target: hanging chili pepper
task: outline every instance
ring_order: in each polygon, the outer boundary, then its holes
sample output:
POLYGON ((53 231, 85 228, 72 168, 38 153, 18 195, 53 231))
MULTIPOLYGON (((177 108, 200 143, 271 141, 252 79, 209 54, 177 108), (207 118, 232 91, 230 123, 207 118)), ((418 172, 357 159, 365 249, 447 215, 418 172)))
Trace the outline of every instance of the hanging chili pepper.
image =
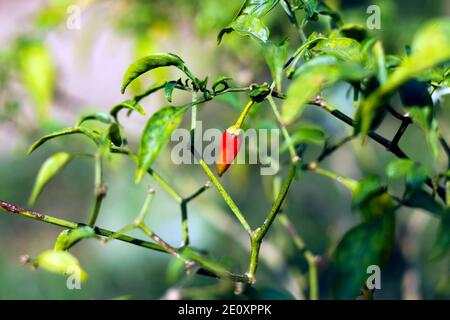
POLYGON ((241 144, 243 134, 241 129, 240 129, 249 111, 255 102, 253 100, 249 100, 243 111, 238 119, 235 124, 223 132, 221 143, 218 156, 216 162, 216 170, 218 175, 221 176, 230 166, 237 155, 241 144))

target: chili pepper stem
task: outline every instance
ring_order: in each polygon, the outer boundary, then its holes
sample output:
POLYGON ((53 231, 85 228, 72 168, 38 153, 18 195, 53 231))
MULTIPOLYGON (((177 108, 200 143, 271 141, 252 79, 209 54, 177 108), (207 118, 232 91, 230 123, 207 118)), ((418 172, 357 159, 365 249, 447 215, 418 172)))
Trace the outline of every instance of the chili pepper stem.
POLYGON ((240 129, 247 115, 251 108, 254 104, 254 102, 253 100, 249 100, 244 108, 244 109, 233 127, 236 129, 240 129))

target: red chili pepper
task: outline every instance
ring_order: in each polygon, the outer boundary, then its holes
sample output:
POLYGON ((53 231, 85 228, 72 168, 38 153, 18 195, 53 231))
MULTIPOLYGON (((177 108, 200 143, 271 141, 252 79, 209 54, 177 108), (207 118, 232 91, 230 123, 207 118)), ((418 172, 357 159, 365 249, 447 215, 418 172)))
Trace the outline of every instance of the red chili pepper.
POLYGON ((223 134, 220 147, 218 156, 216 162, 216 170, 218 175, 221 176, 230 166, 233 161, 236 157, 238 153, 241 144, 242 136, 242 130, 233 126, 225 130, 223 134))

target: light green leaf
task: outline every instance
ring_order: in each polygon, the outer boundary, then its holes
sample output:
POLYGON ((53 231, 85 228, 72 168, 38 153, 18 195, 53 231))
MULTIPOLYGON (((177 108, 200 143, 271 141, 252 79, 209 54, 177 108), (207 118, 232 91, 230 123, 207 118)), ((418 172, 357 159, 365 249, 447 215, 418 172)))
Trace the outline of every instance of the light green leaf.
POLYGON ((73 255, 66 251, 60 251, 48 250, 41 253, 36 260, 36 265, 50 272, 57 273, 66 276, 73 274, 74 272, 78 273, 81 281, 86 281, 87 278, 87 274, 80 266, 78 259, 73 256, 73 255))
POLYGON ((46 160, 41 167, 38 174, 28 203, 32 206, 35 202, 39 195, 48 182, 62 169, 73 159, 73 156, 69 154, 64 152, 60 152, 53 155, 46 160))
POLYGON ((273 78, 276 84, 276 88, 278 92, 282 92, 282 84, 283 68, 288 56, 288 43, 285 39, 280 45, 274 45, 273 43, 269 42, 263 45, 263 54, 271 72, 273 78))
POLYGON ((139 59, 129 66, 124 75, 121 90, 122 93, 124 93, 128 85, 135 79, 141 75, 151 70, 162 67, 174 66, 182 71, 190 78, 196 83, 196 79, 186 67, 183 60, 175 54, 158 53, 139 59))
POLYGON ((296 70, 297 77, 289 87, 287 93, 287 97, 283 103, 281 115, 284 123, 288 124, 292 122, 301 115, 305 105, 318 93, 322 87, 333 84, 341 80, 356 80, 364 77, 368 74, 360 65, 355 63, 338 61, 337 57, 327 56, 320 56, 310 60, 296 70))
POLYGON ((431 150, 433 156, 436 158, 439 156, 440 148, 439 137, 440 135, 439 130, 438 123, 433 113, 433 109, 430 107, 409 107, 408 111, 413 121, 425 132, 425 136, 428 144, 431 150))
POLYGON ((354 299, 358 296, 368 277, 367 268, 371 265, 382 266, 388 258, 394 241, 395 223, 395 215, 391 212, 381 218, 358 225, 346 233, 338 245, 333 255, 332 260, 333 274, 334 272, 333 294, 336 299, 344 299, 342 300, 354 299))
MULTIPOLYGON (((327 138, 327 134, 319 127, 314 127, 303 127, 296 130, 291 136, 291 140, 294 145, 302 143, 323 144, 327 138)), ((284 152, 288 151, 288 144, 286 140, 280 147, 280 153, 284 153, 284 152)))
POLYGON ((361 45, 356 40, 349 38, 329 38, 320 40, 316 44, 311 50, 314 53, 324 55, 330 55, 335 56, 340 59, 346 61, 361 62, 361 45))
POLYGON ((405 178, 406 184, 408 188, 412 189, 416 189, 421 187, 426 180, 429 174, 429 170, 425 167, 411 160, 407 159, 397 159, 389 163, 386 171, 388 177, 392 179, 405 178))
POLYGON ((178 107, 168 106, 154 113, 148 121, 141 136, 141 139, 138 154, 138 165, 135 179, 137 184, 141 180, 144 174, 150 167, 162 148, 167 144, 173 131, 179 126, 183 117, 184 113, 187 109, 184 107, 178 107))
POLYGON ((241 8, 238 13, 236 17, 245 14, 251 14, 255 16, 256 17, 263 17, 269 12, 278 4, 279 0, 246 0, 241 8))
POLYGON ((250 15, 245 14, 237 17, 228 27, 221 30, 218 36, 218 43, 220 43, 222 38, 224 34, 230 33, 234 31, 238 32, 241 35, 254 37, 253 38, 264 43, 268 41, 269 36, 270 32, 266 25, 257 17, 250 15))
POLYGON ((98 145, 104 144, 98 132, 84 127, 78 127, 76 128, 68 128, 54 132, 43 137, 38 140, 29 148, 28 153, 31 153, 47 141, 52 139, 66 135, 79 134, 83 134, 89 138, 98 145))
POLYGON ((58 236, 56 240, 54 250, 57 251, 65 251, 69 249, 82 239, 91 238, 96 236, 95 232, 92 228, 87 226, 83 226, 72 230, 68 229, 62 231, 58 236))
POLYGON ((415 37, 412 46, 412 54, 404 59, 383 85, 366 99, 358 110, 356 116, 358 125, 355 129, 356 134, 361 132, 364 136, 369 132, 372 122, 378 112, 378 109, 384 106, 382 102, 399 88, 403 84, 409 80, 421 74, 434 66, 445 62, 450 59, 450 22, 448 19, 434 20, 423 27, 415 37))
POLYGON ((80 117, 76 124, 76 127, 80 126, 82 124, 86 121, 91 120, 95 120, 106 124, 110 124, 113 120, 109 114, 100 112, 96 112, 94 113, 88 114, 80 117))
POLYGON ((42 42, 33 41, 20 45, 18 52, 18 63, 21 77, 26 88, 29 92, 33 100, 36 107, 36 112, 40 121, 44 121, 47 120, 50 114, 50 109, 52 101, 54 85, 55 71, 53 60, 48 50, 42 42))
POLYGON ((145 115, 146 113, 142 106, 134 100, 127 100, 118 104, 111 109, 110 113, 116 120, 118 114, 120 110, 125 109, 127 109, 131 111, 135 111, 142 115, 145 115))

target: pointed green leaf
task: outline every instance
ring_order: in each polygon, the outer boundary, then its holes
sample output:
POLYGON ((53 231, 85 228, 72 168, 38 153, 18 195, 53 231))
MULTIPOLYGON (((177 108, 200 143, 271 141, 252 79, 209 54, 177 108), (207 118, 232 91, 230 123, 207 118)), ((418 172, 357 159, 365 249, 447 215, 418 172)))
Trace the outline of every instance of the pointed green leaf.
POLYGON ((367 71, 363 69, 360 65, 350 62, 339 62, 336 57, 328 56, 320 56, 310 60, 296 70, 296 75, 298 75, 288 89, 287 93, 287 97, 283 103, 281 115, 284 123, 288 124, 292 122, 301 115, 305 105, 316 95, 317 95, 322 87, 329 85, 341 80, 355 80, 363 78, 367 75, 367 71))
POLYGON ((73 255, 66 251, 60 251, 48 250, 41 253, 38 257, 36 261, 36 265, 50 272, 57 273, 66 276, 73 274, 73 272, 77 272, 79 274, 81 282, 87 280, 87 274, 80 266, 78 259, 73 256, 73 255))
POLYGON ((278 4, 279 0, 246 0, 237 15, 238 16, 242 15, 243 14, 251 14, 257 17, 263 17, 269 12, 278 4))
POLYGON ((168 142, 172 133, 180 124, 186 108, 169 106, 162 109, 153 114, 147 123, 142 134, 138 154, 138 166, 136 174, 136 183, 140 182, 145 172, 149 169, 161 150, 168 142))
POLYGON ((91 120, 95 120, 106 124, 110 124, 113 120, 109 114, 100 112, 96 112, 94 113, 88 114, 80 117, 76 124, 76 127, 80 126, 82 124, 86 121, 91 120))
POLYGON ((146 113, 142 106, 134 100, 127 100, 118 104, 111 109, 110 113, 116 120, 118 114, 120 110, 125 109, 127 109, 131 111, 135 111, 142 115, 146 115, 146 113))
MULTIPOLYGON (((327 134, 319 127, 308 126, 310 127, 303 127, 296 130, 291 136, 291 140, 294 145, 303 143, 322 144, 327 140, 327 134)), ((288 149, 288 145, 287 141, 284 141, 280 148, 280 153, 285 153, 288 149)))
POLYGON ((177 81, 170 81, 165 84, 164 91, 165 96, 168 101, 168 102, 172 102, 172 97, 173 91, 177 83, 177 81))
POLYGON ((275 45, 271 42, 267 42, 263 47, 263 54, 271 72, 272 77, 276 84, 276 89, 278 92, 282 92, 282 84, 283 68, 288 56, 288 43, 285 39, 280 45, 275 45))
POLYGON ((412 193, 408 195, 408 198, 404 200, 403 204, 408 207, 419 208, 438 216, 441 216, 445 214, 445 209, 437 202, 434 199, 431 195, 426 192, 422 190, 417 190, 412 193))
POLYGON ((184 62, 181 58, 174 54, 158 53, 139 59, 129 66, 124 75, 121 90, 123 94, 128 85, 135 79, 141 75, 151 70, 162 67, 174 66, 181 70, 192 79, 192 75, 185 66, 184 62))
POLYGON ((30 205, 32 206, 43 189, 50 180, 74 158, 70 154, 63 152, 57 153, 48 158, 43 164, 40 169, 35 182, 29 201, 30 205))
POLYGON ((237 17, 228 27, 221 30, 218 36, 218 43, 220 43, 224 34, 230 33, 235 31, 241 35, 245 36, 249 36, 263 43, 267 42, 269 37, 269 30, 265 24, 257 17, 250 15, 245 14, 237 17))
POLYGON ((47 141, 52 139, 55 138, 67 135, 76 134, 82 134, 88 137, 95 143, 100 146, 103 143, 100 136, 96 131, 88 129, 89 128, 80 127, 76 127, 78 128, 68 128, 54 132, 43 137, 38 140, 29 148, 28 153, 31 153, 47 141))
POLYGON ((391 212, 378 219, 358 225, 346 233, 338 245, 332 258, 332 264, 334 276, 333 290, 333 294, 336 299, 355 299, 365 284, 368 277, 367 268, 372 265, 382 266, 388 258, 394 241, 395 223, 395 215, 391 212))
POLYGON ((92 228, 87 226, 83 226, 72 230, 68 229, 62 231, 58 236, 56 240, 54 250, 57 251, 65 251, 69 249, 82 239, 91 238, 96 236, 95 232, 92 228))
POLYGON ((119 147, 121 146, 123 141, 120 128, 118 124, 116 123, 114 123, 110 125, 108 129, 108 137, 111 142, 116 146, 119 147))

